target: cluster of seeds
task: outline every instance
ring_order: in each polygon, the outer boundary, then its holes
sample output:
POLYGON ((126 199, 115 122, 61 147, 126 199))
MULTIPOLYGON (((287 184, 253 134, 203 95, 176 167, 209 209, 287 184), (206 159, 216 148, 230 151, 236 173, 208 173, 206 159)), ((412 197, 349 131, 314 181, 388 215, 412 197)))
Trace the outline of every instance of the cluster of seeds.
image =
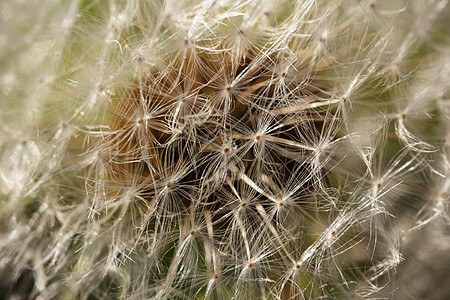
POLYGON ((441 18, 448 16, 446 1, 336 1, 307 0, 209 1, 54 1, 42 6, 36 2, 33 16, 24 17, 31 28, 13 21, 11 12, 24 4, 11 0, 0 11, 0 19, 11 20, 0 31, 0 46, 10 45, 0 52, 0 70, 6 75, 0 78, 0 221, 0 288, 8 296, 29 299, 338 299, 426 297, 438 290, 415 283, 421 278, 407 266, 438 271, 438 266, 430 266, 430 256, 446 252, 444 224, 448 224, 448 194, 450 187, 450 111, 448 102, 450 75, 449 47, 442 37, 441 18), (3 58, 14 53, 17 69, 3 58), (14 32, 22 36, 17 43, 10 42, 14 32), (417 256, 413 250, 420 245, 424 250, 417 256))

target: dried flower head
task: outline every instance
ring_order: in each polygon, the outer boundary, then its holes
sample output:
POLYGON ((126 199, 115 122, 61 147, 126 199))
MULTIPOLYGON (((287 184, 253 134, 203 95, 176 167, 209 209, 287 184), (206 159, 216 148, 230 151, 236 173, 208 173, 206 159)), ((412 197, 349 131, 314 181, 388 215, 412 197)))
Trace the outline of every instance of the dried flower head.
POLYGON ((319 0, 197 1, 50 1, 46 2, 10 0, 0 4, 0 124, 0 217, 0 287, 7 297, 22 299, 292 299, 408 298, 445 297, 449 291, 434 288, 446 279, 443 266, 449 262, 448 209, 450 162, 449 56, 446 1, 323 1, 319 0), (436 277, 420 286, 418 268, 435 268, 436 277))

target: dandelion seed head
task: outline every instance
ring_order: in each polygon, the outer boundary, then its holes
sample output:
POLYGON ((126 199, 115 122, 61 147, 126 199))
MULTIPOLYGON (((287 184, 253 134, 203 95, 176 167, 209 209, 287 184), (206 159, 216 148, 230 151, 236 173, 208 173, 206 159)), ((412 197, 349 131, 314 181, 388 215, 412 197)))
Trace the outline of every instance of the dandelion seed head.
MULTIPOLYGON (((449 159, 448 142, 449 112, 447 108, 448 74, 441 69, 448 64, 447 42, 438 37, 445 13, 445 1, 338 3, 315 0, 295 1, 113 1, 54 1, 43 4, 7 1, 0 13, 0 68, 2 72, 0 102, 0 199, 2 203, 0 233, 0 288, 13 298, 24 281, 32 291, 23 297, 62 298, 243 299, 320 299, 391 297, 388 286, 395 290, 403 266, 409 263, 408 247, 424 244, 428 237, 417 238, 418 232, 438 230, 441 220, 448 221, 449 159)), ((423 257, 429 257, 430 250, 425 248, 423 257)))

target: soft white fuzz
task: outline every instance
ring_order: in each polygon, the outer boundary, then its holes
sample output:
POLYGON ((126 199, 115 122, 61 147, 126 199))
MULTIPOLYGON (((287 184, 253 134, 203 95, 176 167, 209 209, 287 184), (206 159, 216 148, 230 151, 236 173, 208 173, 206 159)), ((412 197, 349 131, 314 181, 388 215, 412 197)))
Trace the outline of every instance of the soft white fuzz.
POLYGON ((450 251, 448 197, 450 186, 450 83, 449 12, 446 0, 349 1, 217 0, 212 1, 156 0, 40 1, 1 0, 0 11, 0 291, 12 299, 396 299, 442 299, 450 295, 445 283, 450 251))

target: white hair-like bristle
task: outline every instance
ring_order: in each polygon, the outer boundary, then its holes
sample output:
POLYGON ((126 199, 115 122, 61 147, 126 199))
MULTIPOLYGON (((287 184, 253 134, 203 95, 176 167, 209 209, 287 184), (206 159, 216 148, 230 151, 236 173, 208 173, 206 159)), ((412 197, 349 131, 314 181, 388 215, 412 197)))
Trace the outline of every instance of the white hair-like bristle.
POLYGON ((0 292, 5 299, 392 299, 443 299, 450 296, 445 284, 449 261, 450 119, 449 91, 450 85, 449 11, 446 0, 357 1, 293 0, 158 0, 38 1, 4 0, 0 5, 0 292), (425 281, 421 270, 428 269, 425 281))

